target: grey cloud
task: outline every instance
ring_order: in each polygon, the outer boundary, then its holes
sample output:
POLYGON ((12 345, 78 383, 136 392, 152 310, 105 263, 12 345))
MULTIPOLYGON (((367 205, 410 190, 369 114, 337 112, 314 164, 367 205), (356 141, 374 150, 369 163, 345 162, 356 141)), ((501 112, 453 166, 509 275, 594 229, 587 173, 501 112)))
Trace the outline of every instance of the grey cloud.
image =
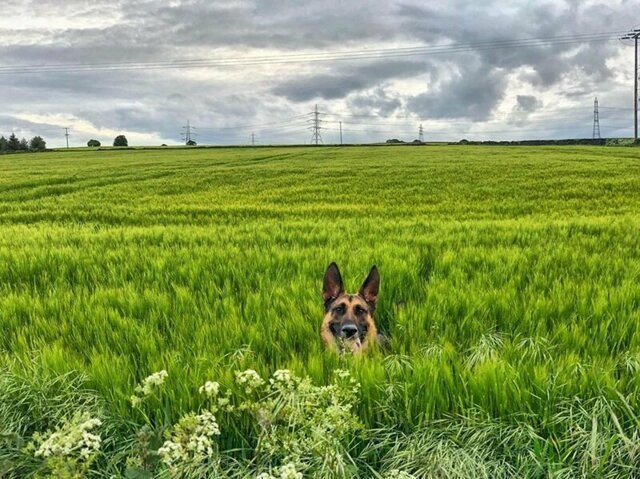
POLYGON ((45 139, 61 135, 62 129, 56 125, 46 124, 48 123, 32 122, 27 120, 17 119, 9 115, 0 115, 0 136, 8 137, 11 133, 15 133, 17 137, 22 138, 22 137, 29 138, 37 134, 43 136, 45 139))
POLYGON ((541 103, 535 96, 531 95, 517 95, 516 100, 517 100, 517 104, 515 108, 517 111, 522 112, 529 113, 534 111, 540 107, 541 103))
POLYGON ((357 114, 366 115, 377 115, 383 117, 387 117, 392 115, 402 107, 402 101, 399 96, 390 94, 382 88, 377 88, 373 91, 359 94, 349 99, 348 104, 350 110, 357 114))
POLYGON ((516 69, 527 66, 533 69, 533 74, 523 74, 520 78, 536 86, 551 87, 573 72, 580 71, 582 78, 580 82, 605 81, 613 74, 604 60, 614 53, 614 43, 546 44, 516 48, 501 47, 498 43, 487 47, 486 41, 499 42, 516 38, 545 38, 582 32, 603 32, 603 24, 613 27, 618 11, 602 5, 584 7, 576 2, 553 4, 524 3, 514 12, 511 8, 508 13, 496 2, 456 2, 458 8, 405 6, 399 11, 406 19, 406 27, 414 36, 428 42, 446 40, 469 45, 469 53, 451 55, 442 62, 455 65, 467 76, 475 76, 481 86, 456 75, 448 84, 440 85, 436 96, 430 91, 408 102, 415 112, 447 118, 469 118, 480 120, 488 118, 492 109, 504 97, 505 78, 516 69), (482 66, 475 72, 467 66, 470 54, 482 66))
POLYGON ((469 64, 463 66, 456 74, 453 79, 441 84, 426 92, 408 99, 408 109, 422 118, 444 119, 467 118, 477 121, 488 119, 496 105, 504 97, 505 87, 505 77, 488 66, 481 64, 469 64))
POLYGON ((346 67, 342 66, 337 68, 334 72, 317 75, 307 75, 287 80, 271 90, 273 94, 284 97, 291 101, 297 102, 308 101, 319 98, 327 100, 344 98, 354 91, 367 89, 374 86, 380 86, 390 79, 411 77, 429 70, 430 66, 424 62, 410 61, 378 61, 374 63, 346 67))

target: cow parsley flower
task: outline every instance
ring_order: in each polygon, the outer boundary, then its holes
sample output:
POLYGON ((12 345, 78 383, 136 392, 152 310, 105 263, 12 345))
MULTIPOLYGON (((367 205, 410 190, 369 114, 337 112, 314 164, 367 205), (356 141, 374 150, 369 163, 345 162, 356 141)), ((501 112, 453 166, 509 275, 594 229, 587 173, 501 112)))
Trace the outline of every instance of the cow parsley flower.
POLYGON ((71 419, 60 426, 41 443, 34 453, 36 457, 49 458, 53 457, 66 458, 78 456, 86 461, 101 448, 101 437, 89 431, 91 431, 103 423, 98 419, 90 417, 88 413, 83 414, 78 414, 71 419))
POLYGON ((264 472, 255 477, 257 479, 303 479, 303 474, 297 471, 296 464, 291 462, 279 467, 275 471, 276 475, 264 472))
POLYGON ((275 371, 272 376, 272 377, 269 381, 272 386, 278 388, 284 387, 287 388, 292 386, 294 377, 291 374, 290 370, 286 369, 281 369, 275 371))
POLYGON ((210 398, 218 395, 220 387, 220 384, 217 382, 207 381, 204 385, 199 388, 200 395, 201 394, 203 394, 210 398))
POLYGON ((245 390, 248 394, 254 391, 258 388, 264 384, 264 381, 254 369, 249 369, 242 372, 236 372, 236 382, 240 385, 244 386, 245 390))
POLYGON ((153 393, 154 389, 159 387, 164 384, 165 380, 168 376, 167 370, 162 370, 152 374, 143 380, 143 381, 140 385, 136 387, 136 392, 141 392, 145 397, 153 393))
POLYGON ((143 380, 135 389, 136 394, 132 395, 130 398, 131 404, 135 407, 139 406, 144 398, 151 395, 154 391, 162 386, 168 376, 167 370, 162 370, 152 374, 143 380))
POLYGON ((215 416, 206 410, 200 414, 190 413, 182 417, 170 432, 169 437, 158 451, 161 461, 174 473, 178 472, 182 466, 187 466, 202 462, 206 459, 212 457, 214 453, 214 446, 213 437, 221 434, 215 416))
POLYGON ((296 465, 293 463, 288 463, 288 464, 281 466, 279 471, 280 475, 279 476, 280 479, 303 479, 303 474, 297 471, 296 465))

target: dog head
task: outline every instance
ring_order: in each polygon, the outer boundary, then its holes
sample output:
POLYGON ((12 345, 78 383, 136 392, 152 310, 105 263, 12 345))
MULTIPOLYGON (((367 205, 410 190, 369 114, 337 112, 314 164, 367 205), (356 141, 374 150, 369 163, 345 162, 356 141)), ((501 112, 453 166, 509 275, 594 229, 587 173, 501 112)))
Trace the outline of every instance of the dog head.
POLYGON ((374 314, 377 302, 380 280, 380 276, 376 266, 373 266, 357 294, 347 294, 344 290, 342 278, 338 267, 335 263, 331 263, 325 273, 323 285, 323 296, 325 313, 322 325, 322 337, 326 344, 340 352, 349 351, 356 353, 366 350, 377 338, 377 331, 374 320, 374 314))

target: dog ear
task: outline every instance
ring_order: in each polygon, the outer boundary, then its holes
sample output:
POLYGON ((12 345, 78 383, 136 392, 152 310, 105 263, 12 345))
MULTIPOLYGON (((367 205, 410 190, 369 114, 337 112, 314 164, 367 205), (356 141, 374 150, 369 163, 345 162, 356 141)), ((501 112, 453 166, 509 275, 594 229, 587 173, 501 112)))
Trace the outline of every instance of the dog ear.
POLYGON ((335 262, 332 262, 328 267, 324 275, 323 288, 323 297, 325 304, 341 295, 344 291, 342 278, 339 269, 335 262))
POLYGON ((375 309, 377 303, 379 287, 380 283, 380 275, 378 270, 375 264, 371 269, 360 290, 358 294, 374 309, 375 309))

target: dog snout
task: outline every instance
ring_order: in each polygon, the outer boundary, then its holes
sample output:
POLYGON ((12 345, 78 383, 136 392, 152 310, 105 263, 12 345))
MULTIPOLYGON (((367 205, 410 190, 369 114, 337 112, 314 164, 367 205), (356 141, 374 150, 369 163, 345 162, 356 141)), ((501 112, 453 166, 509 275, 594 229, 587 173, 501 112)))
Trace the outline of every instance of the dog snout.
POLYGON ((351 323, 347 323, 342 326, 341 332, 344 338, 350 338, 357 334, 358 330, 357 326, 355 324, 351 323))

